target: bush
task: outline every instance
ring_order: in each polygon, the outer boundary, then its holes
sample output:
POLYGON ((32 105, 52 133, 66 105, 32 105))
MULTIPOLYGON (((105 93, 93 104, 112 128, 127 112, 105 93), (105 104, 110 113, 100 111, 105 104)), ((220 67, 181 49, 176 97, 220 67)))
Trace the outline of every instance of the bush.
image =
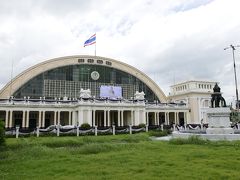
POLYGON ((147 126, 143 123, 141 123, 137 126, 140 128, 145 128, 147 126))
POLYGON ((90 124, 86 123, 84 123, 79 127, 82 129, 86 130, 91 128, 90 124))
POLYGON ((1 119, 0 122, 0 146, 3 146, 5 143, 5 134, 4 123, 1 119))
POLYGON ((170 131, 166 130, 161 131, 157 130, 159 131, 150 131, 148 132, 149 136, 153 136, 158 137, 166 136, 170 134, 170 131))

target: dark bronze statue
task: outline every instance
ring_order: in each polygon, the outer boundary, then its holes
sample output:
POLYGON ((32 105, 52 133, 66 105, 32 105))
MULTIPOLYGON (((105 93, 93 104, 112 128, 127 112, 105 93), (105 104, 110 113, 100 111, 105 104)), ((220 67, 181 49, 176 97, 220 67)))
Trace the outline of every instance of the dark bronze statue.
POLYGON ((213 108, 222 107, 226 107, 226 102, 224 98, 223 98, 221 93, 220 90, 221 90, 217 83, 216 83, 213 89, 214 92, 213 93, 211 96, 212 97, 211 100, 211 107, 213 108))

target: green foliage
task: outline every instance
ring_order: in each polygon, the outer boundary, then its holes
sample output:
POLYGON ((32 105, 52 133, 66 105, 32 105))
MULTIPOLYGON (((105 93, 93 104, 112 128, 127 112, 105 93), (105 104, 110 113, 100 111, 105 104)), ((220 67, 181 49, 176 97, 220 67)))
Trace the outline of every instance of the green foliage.
POLYGON ((230 115, 230 120, 232 123, 236 123, 240 122, 240 114, 237 112, 231 112, 230 115))
POLYGON ((137 126, 140 128, 145 128, 147 126, 143 123, 141 123, 137 126))
POLYGON ((1 119, 0 122, 0 146, 3 146, 5 143, 5 134, 4 123, 1 119))
POLYGON ((158 130, 152 130, 148 132, 149 136, 151 136, 160 137, 169 135, 171 133, 170 130, 162 130, 164 131, 158 130))
POLYGON ((80 128, 83 129, 85 129, 86 130, 91 128, 90 124, 86 123, 83 123, 80 128))
POLYGON ((204 144, 208 144, 211 142, 208 140, 204 140, 197 136, 190 136, 190 137, 186 139, 180 138, 174 138, 169 141, 169 143, 177 145, 190 144, 200 145, 204 144))

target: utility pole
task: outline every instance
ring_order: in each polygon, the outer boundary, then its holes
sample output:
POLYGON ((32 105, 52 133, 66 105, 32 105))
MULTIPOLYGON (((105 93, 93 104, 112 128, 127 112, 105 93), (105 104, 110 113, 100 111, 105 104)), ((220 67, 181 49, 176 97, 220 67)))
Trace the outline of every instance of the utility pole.
POLYGON ((238 91, 237 78, 236 71, 235 56, 234 52, 236 49, 236 47, 240 47, 240 45, 237 45, 233 46, 235 45, 231 45, 228 47, 224 48, 224 50, 230 49, 231 47, 232 51, 233 60, 234 70, 235 83, 236 91, 236 97, 237 101, 236 106, 237 111, 239 112, 239 102, 238 91))

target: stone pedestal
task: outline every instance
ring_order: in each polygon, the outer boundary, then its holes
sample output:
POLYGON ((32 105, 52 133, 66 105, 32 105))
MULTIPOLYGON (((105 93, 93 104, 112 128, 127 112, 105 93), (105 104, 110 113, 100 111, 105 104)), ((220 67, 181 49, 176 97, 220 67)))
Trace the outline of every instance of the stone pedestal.
POLYGON ((230 108, 226 107, 221 107, 217 108, 210 108, 207 110, 207 114, 208 118, 207 119, 208 123, 208 127, 206 130, 206 134, 234 134, 234 130, 231 128, 230 123, 230 108))

